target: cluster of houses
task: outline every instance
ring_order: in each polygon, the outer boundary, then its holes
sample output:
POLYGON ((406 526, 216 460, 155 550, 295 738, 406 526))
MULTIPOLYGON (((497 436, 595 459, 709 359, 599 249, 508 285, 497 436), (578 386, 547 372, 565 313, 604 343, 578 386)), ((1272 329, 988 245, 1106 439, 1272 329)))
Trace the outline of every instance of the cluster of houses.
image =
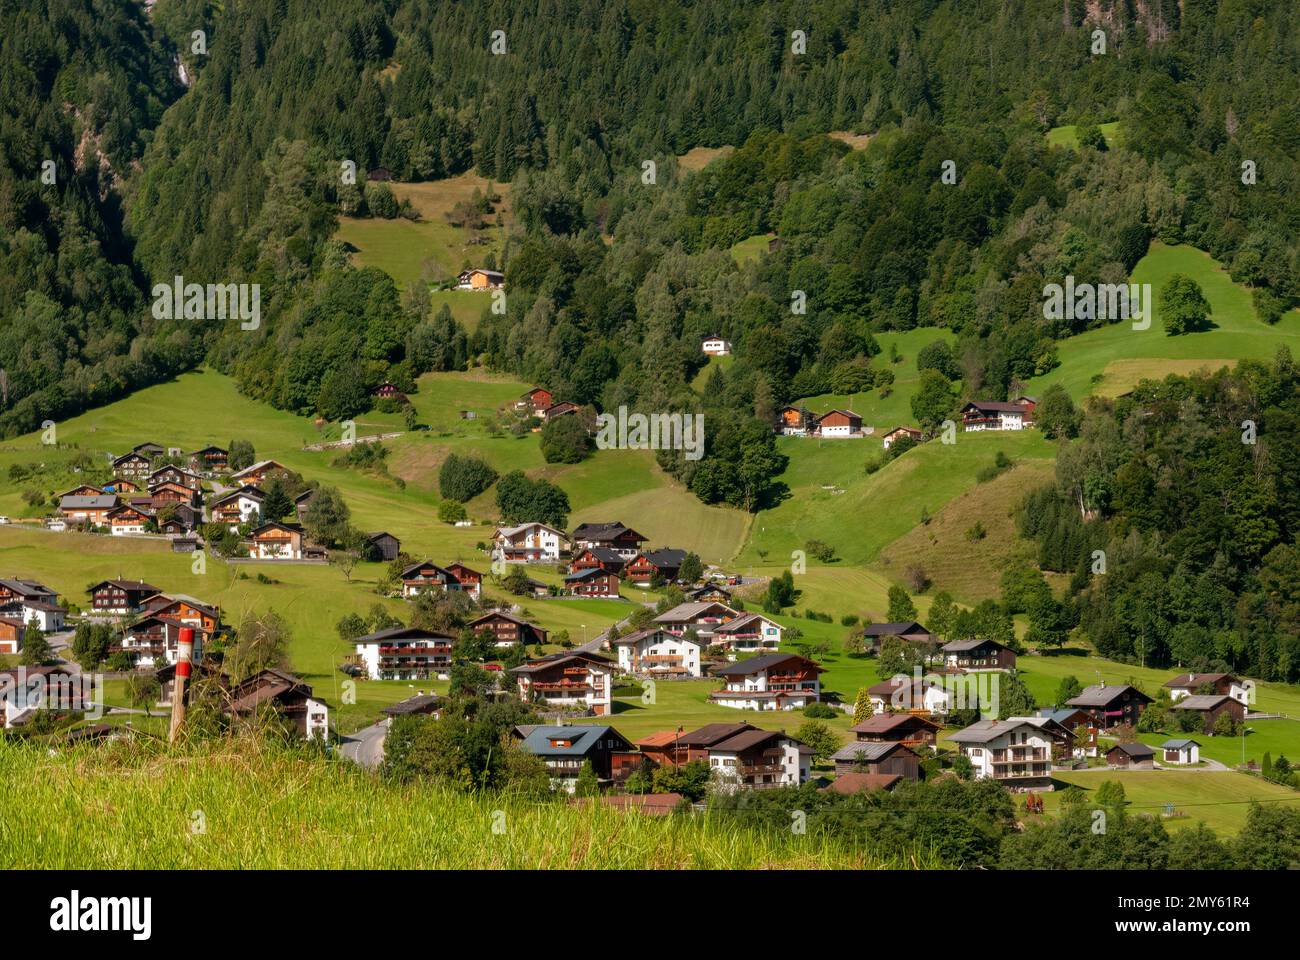
MULTIPOLYGON (((774 429, 780 435, 824 439, 861 438, 875 432, 873 427, 864 427, 861 416, 851 410, 835 409, 817 414, 800 404, 783 406, 777 413, 774 429)), ((964 405, 961 411, 963 431, 1002 430, 1020 430, 1032 426, 1036 399, 1022 395, 1011 402, 991 401, 971 401, 964 405)), ((915 427, 900 425, 882 434, 882 448, 888 450, 899 440, 904 438, 919 443, 924 437, 923 431, 915 427)))
POLYGON ((59 601, 55 591, 34 580, 16 578, 0 579, 0 654, 20 654, 28 630, 35 628, 47 633, 64 630, 68 610, 59 601))
POLYGON ((565 415, 576 414, 580 408, 579 404, 565 400, 556 400, 553 391, 540 386, 535 386, 523 394, 514 404, 515 409, 538 419, 544 423, 565 415))
MULTIPOLYGON (((315 490, 310 488, 297 496, 293 504, 296 521, 261 520, 261 512, 267 496, 263 488, 276 478, 289 478, 291 470, 276 460, 267 459, 230 473, 228 450, 212 445, 187 454, 149 441, 112 460, 114 480, 102 486, 83 484, 60 495, 57 523, 60 530, 72 525, 105 529, 116 537, 157 533, 171 537, 176 549, 193 549, 197 544, 196 532, 203 523, 222 524, 234 533, 251 524, 244 544, 249 558, 259 560, 325 560, 329 554, 306 535, 302 523, 315 490), (220 481, 220 492, 205 495, 204 481, 220 481), (188 466, 165 463, 155 466, 161 458, 187 461, 188 466)), ((386 530, 366 534, 378 559, 391 560, 399 554, 400 541, 386 530)))
MULTIPOLYGON (((568 559, 568 572, 564 579, 564 592, 574 596, 618 598, 622 581, 644 587, 656 582, 670 583, 677 580, 687 551, 668 547, 645 549, 647 538, 618 521, 580 524, 569 534, 539 522, 497 528, 493 533, 493 559, 505 563, 541 563, 558 564, 568 559)), ((539 593, 546 594, 546 588, 539 584, 539 593)))

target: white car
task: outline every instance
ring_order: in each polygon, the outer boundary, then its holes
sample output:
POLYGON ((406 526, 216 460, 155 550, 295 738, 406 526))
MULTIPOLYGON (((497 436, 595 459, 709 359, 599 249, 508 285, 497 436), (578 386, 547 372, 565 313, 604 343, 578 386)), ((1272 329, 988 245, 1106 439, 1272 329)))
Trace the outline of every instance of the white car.
POLYGON ((0 516, 0 524, 10 524, 10 519, 6 516, 0 516))

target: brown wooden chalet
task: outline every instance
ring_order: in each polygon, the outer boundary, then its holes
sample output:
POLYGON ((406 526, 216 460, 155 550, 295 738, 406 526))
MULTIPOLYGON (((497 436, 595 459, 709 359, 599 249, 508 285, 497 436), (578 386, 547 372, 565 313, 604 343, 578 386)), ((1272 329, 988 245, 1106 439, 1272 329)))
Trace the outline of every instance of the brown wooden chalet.
POLYGON ((525 703, 536 701, 544 705, 582 707, 594 716, 605 716, 610 713, 613 682, 616 664, 600 655, 578 651, 572 651, 553 654, 533 660, 514 668, 510 671, 518 682, 520 697, 525 703))
POLYGON ((183 484, 170 481, 166 481, 150 485, 149 490, 150 496, 154 503, 159 504, 173 502, 193 506, 201 502, 201 495, 198 490, 189 487, 183 484))
POLYGON ((574 596, 615 598, 620 596, 620 578, 615 574, 594 567, 579 570, 564 577, 564 588, 567 593, 574 596))
POLYGON ((601 547, 587 547, 575 556, 570 563, 570 572, 575 572, 594 569, 602 572, 621 575, 628 561, 619 553, 611 548, 601 547))
POLYGON ((1125 724, 1135 725, 1145 706, 1151 702, 1151 698, 1130 685, 1108 685, 1104 682, 1087 687, 1077 696, 1067 701, 1065 705, 1084 709, 1091 716, 1093 726, 1099 729, 1107 729, 1125 724))
POLYGON ((163 483, 174 483, 194 491, 200 491, 202 487, 202 477, 195 473, 177 466, 169 465, 159 468, 151 473, 147 479, 147 485, 151 487, 163 483))
POLYGON ((286 477, 291 473, 287 467, 275 460, 263 460, 232 474, 230 478, 233 484, 255 486, 259 487, 275 476, 286 477))
POLYGON ((143 605, 143 613, 158 616, 200 629, 209 634, 216 633, 221 627, 221 609, 182 594, 165 594, 159 593, 146 601, 143 605))
POLYGON ((229 458, 227 449, 215 446, 208 446, 192 452, 189 456, 190 469, 197 472, 210 474, 217 473, 224 473, 228 468, 229 458))
POLYGON ((232 687, 222 707, 224 713, 237 717, 251 717, 270 709, 292 725, 300 737, 307 739, 328 737, 328 706, 314 695, 312 687, 294 675, 278 669, 266 669, 232 687))
POLYGON ((930 633, 926 627, 915 621, 875 623, 864 625, 864 636, 876 650, 887 637, 898 637, 907 641, 933 647, 937 646, 939 639, 930 633))
POLYGON ((116 579, 100 581, 89 588, 92 601, 92 612, 99 614, 126 615, 141 612, 146 601, 160 592, 156 586, 140 581, 116 579))
POLYGON ((584 523, 575 528, 570 537, 575 552, 587 548, 603 548, 615 551, 626 560, 634 559, 640 552, 647 538, 618 521, 601 523, 584 523))
POLYGON ((621 574, 623 578, 639 585, 647 585, 658 578, 669 584, 677 579, 680 568, 686 557, 686 551, 672 548, 662 548, 657 550, 641 552, 625 566, 621 574))
POLYGON ((547 643, 548 631, 537 625, 514 616, 498 609, 468 622, 467 626, 476 632, 492 634, 498 647, 510 646, 517 643, 528 645, 542 645, 547 643))
POLYGON ((947 666, 966 671, 1005 670, 1015 669, 1016 664, 1016 653, 1006 646, 988 638, 971 638, 949 642, 941 647, 947 666))
POLYGON ((927 747, 934 748, 940 726, 927 718, 913 713, 879 713, 850 728, 858 742, 900 743, 914 750, 927 747))
POLYGON ((400 574, 403 596, 409 598, 430 590, 455 591, 464 591, 477 598, 481 590, 482 575, 460 563, 454 563, 445 568, 439 566, 431 561, 422 561, 407 568, 400 574))
POLYGON ((112 463, 113 472, 119 477, 142 482, 152 470, 152 462, 149 456, 136 452, 130 452, 114 459, 112 463))
POLYGON ((781 408, 778 412, 775 426, 776 432, 786 435, 795 436, 802 436, 807 434, 812 428, 815 415, 805 407, 792 405, 781 408))

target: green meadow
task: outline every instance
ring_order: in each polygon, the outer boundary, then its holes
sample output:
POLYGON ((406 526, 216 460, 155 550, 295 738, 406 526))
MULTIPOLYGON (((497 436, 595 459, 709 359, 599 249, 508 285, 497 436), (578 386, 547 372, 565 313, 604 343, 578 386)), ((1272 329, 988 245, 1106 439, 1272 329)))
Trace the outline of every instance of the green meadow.
MULTIPOLYGON (((1078 129, 1077 125, 1072 124, 1057 127, 1048 131, 1046 135, 1047 143, 1052 146, 1064 147, 1077 150, 1079 146, 1078 129)), ((1118 121, 1114 121, 1099 124, 1098 126, 1107 145, 1112 148, 1120 142, 1120 125, 1118 121)))

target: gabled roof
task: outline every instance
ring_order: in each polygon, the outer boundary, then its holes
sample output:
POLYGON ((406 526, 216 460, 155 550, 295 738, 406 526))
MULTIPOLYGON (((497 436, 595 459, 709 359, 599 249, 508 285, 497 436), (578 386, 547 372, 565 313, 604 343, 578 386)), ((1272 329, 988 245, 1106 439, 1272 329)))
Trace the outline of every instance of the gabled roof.
POLYGON ((683 733, 679 736, 678 741, 681 746, 697 748, 707 748, 734 736, 742 731, 755 728, 750 724, 743 722, 728 723, 718 722, 705 725, 695 730, 683 733))
POLYGON ((1150 758, 1154 756, 1154 749, 1145 743, 1137 742, 1131 742, 1127 743, 1119 743, 1106 752, 1118 750, 1136 759, 1150 758))
POLYGON ((145 460, 147 463, 150 459, 137 451, 132 451, 115 458, 112 462, 113 466, 117 466, 130 460, 145 460))
POLYGON ((661 548, 653 551, 643 551, 640 556, 644 558, 655 567, 667 567, 676 568, 681 566, 686 556, 686 550, 671 548, 661 548))
POLYGON ((788 740, 797 746, 804 746, 801 742, 782 731, 775 731, 751 728, 736 733, 714 744, 709 747, 710 752, 742 752, 771 742, 775 740, 788 740))
POLYGON ((981 744, 990 742, 1010 732, 1026 726, 1037 729, 1037 726, 1026 719, 1010 720, 997 720, 990 719, 979 721, 951 735, 950 739, 954 742, 960 743, 981 744))
POLYGON ((792 660, 797 660, 807 665, 817 673, 821 673, 825 670, 813 661, 795 654, 774 653, 759 656, 729 664, 714 670, 714 674, 718 676, 747 676, 773 668, 792 660))
POLYGON ((855 725, 850 728, 851 732, 867 734, 886 734, 898 728, 917 724, 929 727, 936 731, 940 729, 939 725, 927 719, 914 714, 898 713, 881 713, 872 716, 861 723, 855 725))
POLYGON ((443 702, 443 698, 431 693, 429 694, 420 694, 381 708, 381 713, 391 716, 399 716, 417 713, 427 713, 436 708, 443 702))
POLYGON ((918 622, 914 621, 894 622, 869 624, 864 627, 864 636, 873 636, 900 635, 906 633, 918 632, 929 633, 928 629, 918 622))
POLYGON ((0 579, 0 585, 22 598, 46 596, 54 597, 57 593, 37 581, 19 578, 12 579, 0 579))
POLYGON ((591 653, 576 651, 554 653, 525 663, 510 670, 511 673, 524 674, 539 672, 570 661, 578 661, 593 666, 612 670, 615 666, 614 662, 604 657, 591 653))
POLYGON ((939 648, 943 651, 954 653, 979 649, 991 645, 1001 650, 1010 649, 1003 644, 988 638, 971 638, 952 641, 939 648))
POLYGON ((744 612, 733 619, 718 625, 714 629, 714 633, 730 634, 739 633, 750 628, 756 622, 763 622, 772 623, 779 628, 779 625, 760 614, 753 612, 744 612))
POLYGON ((843 746, 832 755, 831 759, 838 762, 858 762, 860 757, 862 762, 872 763, 877 762, 886 758, 896 751, 912 752, 902 743, 895 741, 877 742, 855 741, 843 746))
POLYGON ((1172 705, 1173 709, 1202 711, 1216 708, 1225 701, 1238 702, 1228 695, 1191 695, 1182 698, 1172 705))
POLYGON ((617 520, 612 522, 590 523, 579 524, 574 530, 572 536, 576 540, 612 540, 626 533, 631 533, 638 542, 644 542, 646 538, 617 520))
POLYGON ((105 494, 92 496, 64 496, 60 502, 61 509, 110 509, 118 505, 120 499, 114 494, 105 494))
POLYGON ((533 727, 523 739, 523 747, 534 754, 554 756, 586 756, 601 740, 613 737, 622 742, 622 749, 631 749, 632 745, 612 726, 579 724, 561 726, 541 725, 533 727), (570 746, 553 746, 551 741, 558 739, 569 740, 570 746))
POLYGON ((147 605, 156 611, 162 610, 179 603, 186 604, 202 614, 214 618, 219 618, 219 610, 215 607, 186 594, 176 593, 165 594, 161 592, 145 601, 147 605))
POLYGON ((494 532, 493 536, 503 535, 507 537, 513 537, 534 528, 541 528, 555 534, 562 540, 568 540, 567 535, 562 531, 538 521, 534 521, 507 527, 498 527, 494 532))
POLYGON ((713 608, 720 608, 725 614, 735 616, 737 612, 719 601, 694 601, 680 604, 654 618, 653 622, 660 623, 682 623, 691 622, 713 608))
POLYGON ((821 789, 827 791, 843 794, 854 794, 877 790, 890 790, 903 780, 900 774, 879 774, 856 772, 851 772, 840 776, 821 789))
POLYGON ((983 412, 995 412, 1024 413, 1026 408, 1024 404, 1012 402, 988 401, 971 401, 964 406, 962 410, 973 409, 983 412))
POLYGON ((832 409, 818 415, 814 418, 814 422, 819 422, 833 414, 840 414, 851 419, 861 420, 861 416, 855 412, 849 410, 839 409, 832 409))
POLYGON ((246 713, 287 693, 295 692, 314 699, 311 686, 296 676, 285 671, 271 668, 263 670, 236 685, 231 692, 231 700, 228 706, 228 711, 236 713, 246 713))
POLYGON ((599 568, 588 568, 565 575, 564 582, 576 582, 590 579, 598 577, 613 576, 617 579, 617 575, 608 572, 599 568))
POLYGON ((496 618, 501 618, 509 621, 519 626, 526 626, 538 630, 545 630, 538 625, 525 620, 503 610, 492 610, 468 622, 466 626, 471 628, 486 621, 496 618))
POLYGON ((1179 689, 1195 689, 1207 684, 1217 684, 1224 680, 1239 682, 1239 678, 1230 673, 1186 673, 1173 678, 1164 684, 1164 688, 1179 689))
POLYGON ((113 586, 123 590, 145 592, 152 596, 161 592, 154 586, 142 581, 132 580, 110 579, 100 581, 90 586, 88 592, 93 592, 100 587, 107 585, 113 586))
POLYGON ((263 501, 267 495, 258 487, 251 485, 243 485, 230 491, 213 500, 210 506, 215 507, 232 500, 242 497, 252 500, 263 501))
POLYGON ((603 547, 588 547, 584 549, 584 553, 590 553, 593 558, 603 563, 610 563, 625 564, 626 561, 623 556, 611 548, 603 547))
POLYGON ((1178 738, 1165 741, 1161 746, 1162 749, 1173 749, 1175 750, 1184 749, 1191 746, 1201 747, 1198 741, 1188 738, 1178 738))
POLYGON ((1114 685, 1101 684, 1088 686, 1077 696, 1067 701, 1067 705, 1081 707, 1104 707, 1115 701, 1126 691, 1132 695, 1148 702, 1152 699, 1128 684, 1114 685))
POLYGON ((249 473, 274 469, 288 471, 287 467, 277 461, 267 459, 257 462, 230 475, 233 480, 249 473))
POLYGON ((629 645, 653 637, 662 637, 677 643, 691 643, 702 648, 706 645, 700 639, 691 639, 688 635, 680 636, 667 632, 660 628, 647 628, 615 638, 611 643, 615 645, 629 645))
POLYGON ((399 626, 386 628, 357 638, 352 643, 362 644, 380 643, 387 640, 402 639, 431 639, 452 640, 456 638, 448 634, 435 632, 411 626, 399 626))

